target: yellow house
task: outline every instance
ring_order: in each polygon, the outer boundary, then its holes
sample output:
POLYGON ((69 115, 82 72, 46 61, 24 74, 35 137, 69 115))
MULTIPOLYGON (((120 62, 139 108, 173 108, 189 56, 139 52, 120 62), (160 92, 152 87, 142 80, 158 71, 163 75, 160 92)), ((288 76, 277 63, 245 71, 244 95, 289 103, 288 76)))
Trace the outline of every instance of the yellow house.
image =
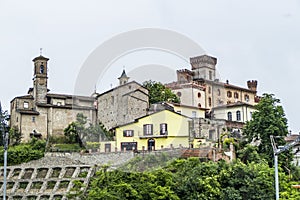
POLYGON ((169 105, 173 107, 175 112, 183 115, 186 116, 193 118, 205 118, 205 113, 208 109, 203 108, 199 107, 185 105, 180 103, 181 104, 175 103, 169 103, 169 105))
POLYGON ((116 139, 117 149, 122 151, 127 150, 157 150, 165 148, 170 148, 189 147, 189 139, 190 131, 189 126, 191 119, 178 113, 167 110, 163 110, 137 119, 134 122, 120 126, 116 128, 116 139))

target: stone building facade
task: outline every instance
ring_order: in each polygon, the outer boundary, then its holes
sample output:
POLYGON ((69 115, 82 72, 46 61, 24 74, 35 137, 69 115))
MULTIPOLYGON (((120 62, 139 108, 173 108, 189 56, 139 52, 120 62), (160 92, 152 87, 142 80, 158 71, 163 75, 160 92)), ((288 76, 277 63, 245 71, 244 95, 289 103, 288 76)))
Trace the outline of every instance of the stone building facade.
POLYGON ((68 125, 70 123, 76 120, 76 115, 79 113, 83 113, 91 124, 96 122, 96 113, 95 98, 91 97, 49 93, 48 84, 48 61, 49 59, 42 56, 39 56, 33 59, 34 65, 33 87, 28 89, 28 94, 26 95, 16 97, 9 103, 11 104, 10 109, 10 126, 17 129, 22 134, 22 141, 28 141, 32 137, 47 138, 52 135, 62 135, 64 130, 68 125))
POLYGON ((136 119, 146 115, 149 107, 149 101, 148 90, 138 83, 134 81, 128 82, 129 78, 126 74, 125 69, 119 79, 120 85, 97 96, 97 100, 99 105, 98 110, 98 119, 104 124, 107 129, 110 129, 114 127, 132 122, 136 119))

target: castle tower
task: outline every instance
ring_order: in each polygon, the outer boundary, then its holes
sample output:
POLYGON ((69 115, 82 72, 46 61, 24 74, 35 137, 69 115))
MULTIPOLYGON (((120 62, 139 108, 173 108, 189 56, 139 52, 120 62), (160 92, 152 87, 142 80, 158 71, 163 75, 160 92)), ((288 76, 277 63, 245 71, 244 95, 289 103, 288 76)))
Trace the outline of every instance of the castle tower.
POLYGON ((206 80, 214 81, 216 77, 216 69, 215 67, 217 63, 217 58, 210 56, 206 55, 203 55, 191 58, 190 57, 190 62, 192 66, 193 78, 195 80, 203 79, 206 80))
POLYGON ((249 89, 253 91, 257 91, 257 80, 251 80, 247 81, 248 90, 249 89))
POLYGON ((119 79, 119 85, 123 85, 127 83, 129 79, 129 78, 126 74, 125 69, 124 69, 121 75, 118 79, 119 79))
POLYGON ((33 92, 34 98, 37 103, 47 103, 46 96, 48 91, 47 86, 47 81, 48 77, 47 73, 48 71, 48 67, 47 63, 49 59, 41 55, 33 59, 34 64, 34 68, 33 87, 33 92))

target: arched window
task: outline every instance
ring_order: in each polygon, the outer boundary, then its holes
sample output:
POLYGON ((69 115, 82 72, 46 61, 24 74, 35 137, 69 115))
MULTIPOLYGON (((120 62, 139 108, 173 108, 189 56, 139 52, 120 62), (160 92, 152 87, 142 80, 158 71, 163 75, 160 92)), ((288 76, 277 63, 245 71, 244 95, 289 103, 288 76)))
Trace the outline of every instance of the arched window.
POLYGON ((239 98, 239 95, 236 91, 234 94, 234 98, 237 99, 239 98))
POLYGON ((208 93, 211 94, 211 87, 209 85, 208 89, 208 93))
POLYGON ((181 97, 182 93, 181 95, 181 92, 177 92, 177 96, 180 97, 181 97))
POLYGON ((239 121, 241 120, 241 113, 238 109, 238 111, 236 111, 236 120, 239 121))
POLYGON ((232 121, 232 114, 233 113, 229 112, 228 111, 227 116, 228 121, 232 121))
POLYGON ((198 107, 201 108, 201 103, 198 103, 198 107))
POLYGON ((199 91, 198 93, 198 98, 202 97, 201 96, 201 93, 199 91))
POLYGON ((210 108, 212 104, 212 100, 210 96, 208 99, 208 105, 210 108))
POLYGON ((247 103, 249 100, 249 95, 247 94, 245 94, 244 98, 247 103))
POLYGON ((227 97, 230 98, 232 97, 232 92, 231 91, 227 91, 227 97))
POLYGON ((221 94, 221 92, 219 88, 217 91, 218 96, 222 95, 221 94))
POLYGON ((40 73, 43 74, 44 72, 44 65, 41 65, 40 68, 40 73))

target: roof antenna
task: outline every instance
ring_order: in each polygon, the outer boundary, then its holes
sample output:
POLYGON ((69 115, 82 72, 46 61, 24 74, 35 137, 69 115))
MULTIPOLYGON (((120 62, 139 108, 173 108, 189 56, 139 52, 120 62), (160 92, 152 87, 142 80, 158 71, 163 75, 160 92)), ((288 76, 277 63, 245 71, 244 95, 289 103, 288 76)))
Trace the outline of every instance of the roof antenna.
POLYGON ((40 56, 42 56, 42 48, 40 48, 40 56))

